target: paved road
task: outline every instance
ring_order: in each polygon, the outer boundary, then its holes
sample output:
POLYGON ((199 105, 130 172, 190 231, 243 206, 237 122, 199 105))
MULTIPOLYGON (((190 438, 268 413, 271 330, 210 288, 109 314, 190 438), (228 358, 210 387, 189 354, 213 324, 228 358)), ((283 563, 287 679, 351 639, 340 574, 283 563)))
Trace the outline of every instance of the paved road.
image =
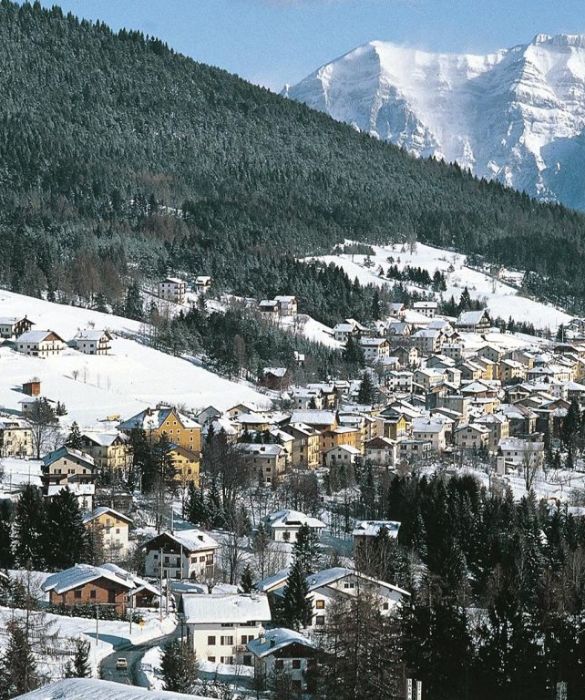
POLYGON ((141 660, 147 650, 153 647, 163 645, 178 634, 178 627, 173 633, 150 640, 141 644, 134 645, 127 641, 123 642, 119 645, 115 646, 114 652, 103 659, 100 665, 100 674, 102 679, 129 685, 144 685, 138 673, 141 660), (116 670, 116 660, 121 657, 127 658, 128 664, 128 670, 116 670))

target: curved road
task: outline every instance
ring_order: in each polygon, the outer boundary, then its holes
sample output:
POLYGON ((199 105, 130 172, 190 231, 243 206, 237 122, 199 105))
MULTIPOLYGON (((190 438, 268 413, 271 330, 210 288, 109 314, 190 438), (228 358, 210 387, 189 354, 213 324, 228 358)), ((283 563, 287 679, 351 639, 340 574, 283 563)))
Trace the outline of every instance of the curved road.
POLYGON ((144 677, 141 678, 138 672, 140 667, 140 662, 146 651, 151 648, 163 645, 168 641, 176 637, 179 627, 170 634, 155 638, 143 643, 134 645, 128 641, 123 642, 116 647, 113 653, 103 659, 100 665, 100 675, 102 679, 129 685, 145 686, 144 677), (127 659, 128 663, 128 670, 116 670, 116 662, 119 657, 123 657, 127 659))

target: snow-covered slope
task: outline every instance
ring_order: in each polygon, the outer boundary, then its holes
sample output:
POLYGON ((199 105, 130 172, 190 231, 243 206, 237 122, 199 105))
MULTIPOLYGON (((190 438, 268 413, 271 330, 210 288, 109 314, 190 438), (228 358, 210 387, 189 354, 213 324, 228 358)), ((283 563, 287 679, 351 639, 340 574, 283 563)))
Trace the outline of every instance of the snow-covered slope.
POLYGON ((200 367, 187 359, 171 356, 148 347, 139 341, 143 331, 140 323, 123 318, 79 308, 61 305, 0 290, 0 317, 27 315, 39 330, 51 329, 69 341, 79 329, 87 328, 91 322, 98 329, 108 329, 119 336, 112 341, 111 356, 89 356, 67 348, 60 357, 45 359, 27 357, 4 345, 0 345, 0 407, 16 411, 23 396, 19 390, 23 382, 36 375, 42 380, 42 393, 48 398, 65 403, 69 420, 77 420, 81 426, 89 427, 97 421, 113 415, 128 416, 160 401, 184 405, 189 408, 203 408, 211 403, 221 410, 241 401, 249 401, 265 406, 270 401, 247 384, 231 382, 200 367))
MULTIPOLYGON (((480 271, 467 267, 465 255, 417 243, 415 251, 409 252, 403 245, 373 246, 374 255, 369 256, 370 266, 366 266, 367 256, 346 254, 329 255, 316 258, 328 264, 333 263, 343 268, 352 280, 356 278, 362 284, 387 285, 395 282, 378 275, 380 267, 386 276, 390 256, 401 271, 405 266, 420 267, 428 271, 431 277, 436 269, 445 274, 447 290, 441 294, 448 300, 452 294, 457 302, 463 290, 467 286, 472 298, 483 300, 493 317, 510 318, 531 323, 538 329, 548 329, 553 333, 560 324, 567 324, 573 317, 554 307, 519 295, 516 289, 480 271)), ((416 290, 416 286, 406 283, 406 286, 416 290)))
POLYGON ((585 149, 585 35, 537 35, 531 43, 485 55, 436 54, 377 41, 364 45, 323 66, 295 86, 286 89, 284 94, 356 127, 399 145, 419 156, 433 155, 469 168, 479 176, 498 179, 506 184, 543 199, 556 200, 578 208, 585 208, 585 171, 582 166, 585 149))

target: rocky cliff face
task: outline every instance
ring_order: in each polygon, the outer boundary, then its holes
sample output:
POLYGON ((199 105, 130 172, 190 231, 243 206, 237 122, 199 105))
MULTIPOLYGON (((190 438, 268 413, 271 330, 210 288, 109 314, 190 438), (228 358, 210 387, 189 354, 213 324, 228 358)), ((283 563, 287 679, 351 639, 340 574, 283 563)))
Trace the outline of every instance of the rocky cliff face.
POLYGON ((542 199, 562 202, 572 207, 585 208, 585 35, 539 35, 530 43, 484 56, 429 53, 377 41, 364 45, 320 68, 298 84, 285 90, 286 95, 382 139, 390 141, 421 157, 433 156, 458 163, 481 177, 493 178, 542 199))

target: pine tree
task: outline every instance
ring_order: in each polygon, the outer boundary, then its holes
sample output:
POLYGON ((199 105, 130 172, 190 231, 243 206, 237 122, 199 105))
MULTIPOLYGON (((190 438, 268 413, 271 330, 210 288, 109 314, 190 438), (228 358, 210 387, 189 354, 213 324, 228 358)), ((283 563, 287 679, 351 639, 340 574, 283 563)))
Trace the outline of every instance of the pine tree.
POLYGON ((307 598, 309 591, 305 572, 298 558, 292 566, 289 573, 286 586, 284 590, 282 614, 287 625, 294 629, 298 629, 307 626, 311 620, 312 612, 311 601, 307 598))
POLYGON ((14 564, 14 556, 12 546, 13 539, 12 534, 12 526, 13 518, 12 505, 9 500, 2 500, 0 503, 0 568, 5 569, 12 568, 14 564))
POLYGON ((77 499, 67 486, 55 496, 51 498, 46 509, 46 521, 44 537, 45 541, 45 555, 47 566, 51 568, 60 568, 64 569, 88 560, 89 546, 87 532, 85 528, 77 499))
POLYGON ((198 667, 195 653, 189 645, 179 640, 173 640, 164 647, 161 662, 161 669, 164 685, 164 690, 182 693, 191 693, 198 678, 198 667))
POLYGON ((15 538, 14 553, 16 562, 20 568, 30 567, 37 570, 42 569, 45 562, 45 534, 46 530, 45 511, 45 503, 40 491, 37 487, 28 484, 23 490, 17 502, 14 521, 15 529, 15 538))
POLYGON ((0 696, 2 700, 16 697, 34 690, 40 685, 40 679, 37 670, 36 660, 24 626, 17 620, 8 622, 8 644, 0 661, 0 696))
POLYGON ((81 450, 83 446, 83 442, 81 433, 78 424, 74 421, 71 426, 71 429, 65 444, 72 449, 81 450))
POLYGON ((299 528, 293 550, 294 561, 299 564, 305 575, 312 573, 318 568, 319 550, 319 540, 314 530, 305 523, 299 528))
POLYGON ((240 584, 243 593, 248 593, 252 592, 254 585, 254 581, 251 568, 249 563, 247 563, 242 573, 240 584))
POLYGON ((374 401, 375 389, 371 379, 370 375, 367 371, 362 374, 362 378, 358 394, 358 403, 362 405, 371 405, 374 401))
POLYGON ((207 526, 209 519, 209 512, 203 491, 195 486, 194 482, 189 482, 187 497, 185 507, 185 518, 190 522, 197 525, 207 526))
POLYGON ((139 286, 136 281, 132 281, 127 291, 124 307, 125 317, 140 321, 144 319, 144 311, 143 302, 139 286))
POLYGON ((91 668, 89 662, 89 653, 90 647, 89 643, 80 639, 76 641, 76 646, 73 663, 69 662, 65 670, 65 677, 72 678, 87 678, 91 676, 91 668))

